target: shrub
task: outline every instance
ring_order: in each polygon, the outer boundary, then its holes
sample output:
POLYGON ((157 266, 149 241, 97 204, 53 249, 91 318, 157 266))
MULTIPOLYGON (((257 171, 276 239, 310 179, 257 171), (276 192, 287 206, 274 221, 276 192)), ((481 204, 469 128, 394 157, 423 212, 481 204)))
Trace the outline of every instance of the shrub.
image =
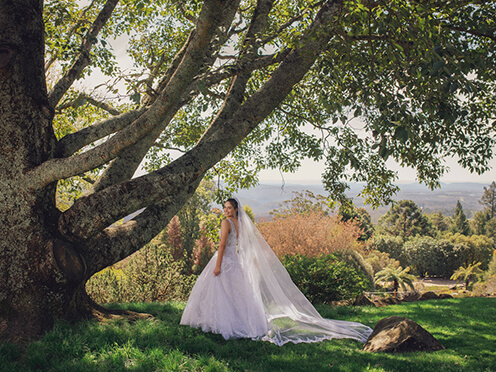
POLYGON ((119 302, 143 302, 162 301, 174 299, 183 301, 187 298, 196 279, 196 275, 188 276, 182 274, 185 265, 184 261, 175 261, 164 245, 148 244, 139 251, 132 255, 126 266, 121 271, 113 268, 107 268, 96 274, 87 282, 86 289, 91 298, 98 303, 119 302))
POLYGON ((149 244, 136 253, 125 270, 126 278, 126 288, 130 302, 149 302, 162 301, 174 299, 180 300, 185 298, 191 289, 193 277, 186 276, 182 274, 184 267, 184 261, 176 261, 172 255, 166 250, 158 246, 149 244))
POLYGON ((484 235, 473 235, 469 237, 458 233, 455 234, 449 233, 444 237, 453 243, 458 244, 464 244, 467 248, 467 253, 465 262, 463 264, 466 266, 473 263, 480 262, 482 270, 487 270, 489 262, 491 261, 493 255, 494 245, 493 239, 488 237, 484 235))
POLYGON ((319 212, 310 211, 304 214, 293 214, 286 216, 279 216, 270 221, 259 223, 257 227, 276 255, 281 258, 286 255, 295 254, 305 255, 309 257, 315 257, 324 254, 328 254, 342 251, 355 250, 361 251, 363 246, 358 240, 361 234, 361 230, 355 221, 344 222, 340 221, 338 217, 327 216, 319 212))
POLYGON ((458 269, 466 260, 466 246, 460 244, 456 244, 444 239, 440 240, 429 237, 421 237, 420 236, 411 239, 404 244, 404 254, 403 258, 412 268, 414 274, 422 276, 427 275, 427 276, 450 277, 456 269, 458 269))
POLYGON ((384 234, 374 235, 370 244, 370 249, 379 251, 380 252, 387 253, 391 258, 399 261, 404 266, 410 265, 406 262, 403 253, 403 246, 404 242, 403 237, 384 234))
POLYGON ((125 291, 122 270, 112 267, 108 267, 93 275, 86 285, 86 291, 95 302, 100 303, 125 302, 125 291))
POLYGON ((394 259, 390 257, 389 253, 383 252, 376 250, 371 250, 366 254, 365 259, 371 266, 374 274, 382 270, 387 267, 398 268, 400 265, 399 261, 394 259))
POLYGON ((196 240, 192 256, 192 272, 195 274, 200 274, 208 263, 210 259, 211 259, 215 252, 214 244, 208 239, 204 233, 200 236, 200 239, 196 240))
POLYGON ((307 298, 314 303, 327 303, 331 301, 345 300, 355 298, 364 291, 369 289, 372 285, 368 281, 363 273, 347 264, 335 255, 331 254, 314 257, 309 257, 299 254, 294 255, 287 255, 283 257, 282 261, 293 281, 307 298))
POLYGON ((493 253, 492 259, 491 260, 488 266, 487 277, 496 276, 496 249, 493 253))

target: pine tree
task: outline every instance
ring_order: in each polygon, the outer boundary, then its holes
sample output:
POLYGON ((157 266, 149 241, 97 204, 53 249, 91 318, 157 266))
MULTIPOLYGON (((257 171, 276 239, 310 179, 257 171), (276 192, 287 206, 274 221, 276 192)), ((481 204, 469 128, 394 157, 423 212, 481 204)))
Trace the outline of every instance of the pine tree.
POLYGON ((453 218, 453 223, 451 227, 451 231, 454 233, 459 233, 467 236, 470 235, 471 231, 468 221, 464 212, 461 204, 459 200, 458 200, 455 208, 455 212, 453 218))
POLYGON ((181 233, 181 228, 180 221, 178 216, 174 216, 170 222, 167 229, 167 233, 169 238, 169 242, 170 252, 175 262, 183 258, 183 243, 181 233))

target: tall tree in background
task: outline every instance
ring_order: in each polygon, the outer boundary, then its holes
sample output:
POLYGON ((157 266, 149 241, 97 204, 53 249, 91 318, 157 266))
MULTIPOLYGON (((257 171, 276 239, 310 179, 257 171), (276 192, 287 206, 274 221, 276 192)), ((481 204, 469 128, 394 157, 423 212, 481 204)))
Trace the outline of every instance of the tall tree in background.
POLYGON ((325 162, 324 184, 334 197, 344 197, 347 181, 365 182, 362 194, 372 203, 388 202, 394 190, 395 173, 385 167, 388 157, 417 169, 419 180, 435 187, 444 171, 442 157, 457 155, 463 167, 479 173, 487 169, 494 143, 495 89, 495 2, 474 2, 334 0, 323 1, 263 0, 125 0, 61 0, 0 0, 0 235, 0 339, 17 341, 38 335, 52 326, 54 317, 75 320, 101 310, 86 296, 85 283, 93 274, 135 252, 160 232, 191 196, 204 176, 226 180, 227 192, 254 184, 260 168, 294 171, 305 157, 325 162), (129 70, 120 70, 110 40, 129 38, 127 53, 134 66, 129 70), (70 190, 74 197, 63 206, 57 204, 57 191, 70 190), (114 223, 131 213, 135 217, 121 225, 114 223), (132 178, 141 163, 146 174, 132 178), (349 124, 353 117, 360 118, 362 124, 349 124), (96 69, 101 76, 86 80, 96 69))
POLYGON ((488 214, 490 218, 494 218, 496 215, 496 182, 493 181, 489 187, 488 188, 484 187, 484 192, 479 203, 485 206, 485 210, 488 214))
POLYGON ((402 200, 392 205, 385 215, 380 218, 375 229, 379 233, 384 233, 405 238, 411 237, 419 235, 426 236, 424 235, 433 236, 433 230, 430 222, 416 203, 410 200, 402 200))
POLYGON ((458 200, 456 205, 454 214, 453 216, 451 230, 454 233, 459 233, 465 235, 470 235, 471 231, 469 223, 463 210, 463 208, 459 200, 458 200))

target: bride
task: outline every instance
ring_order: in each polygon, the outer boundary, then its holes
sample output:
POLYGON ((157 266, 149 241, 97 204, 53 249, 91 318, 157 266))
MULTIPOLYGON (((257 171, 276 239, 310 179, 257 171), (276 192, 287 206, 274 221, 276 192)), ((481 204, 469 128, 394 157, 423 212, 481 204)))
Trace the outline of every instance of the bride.
POLYGON ((295 285, 284 267, 268 245, 249 217, 243 210, 237 199, 228 199, 224 205, 224 213, 226 217, 221 223, 220 242, 219 248, 200 275, 190 295, 182 316, 180 324, 200 328, 205 332, 220 333, 226 340, 232 338, 249 338, 273 342, 280 346, 288 342, 317 342, 325 339, 342 338, 351 338, 364 343, 372 331, 369 327, 360 323, 327 319, 323 318, 295 285))

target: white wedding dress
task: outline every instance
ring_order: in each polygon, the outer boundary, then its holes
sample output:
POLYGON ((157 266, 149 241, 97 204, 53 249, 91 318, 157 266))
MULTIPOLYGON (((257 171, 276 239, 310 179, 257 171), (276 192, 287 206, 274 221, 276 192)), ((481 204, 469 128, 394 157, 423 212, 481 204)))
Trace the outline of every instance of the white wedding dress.
POLYGON ((200 328, 205 332, 220 333, 225 339, 234 338, 249 338, 273 342, 280 346, 286 343, 317 342, 325 339, 342 338, 351 338, 364 343, 372 332, 371 328, 360 323, 322 318, 313 306, 292 281, 287 271, 268 245, 249 217, 242 209, 238 200, 239 225, 238 240, 236 236, 236 231, 231 221, 231 228, 221 266, 221 273, 217 276, 213 275, 218 253, 216 253, 200 275, 190 295, 182 316, 180 324, 200 328))
POLYGON ((217 276, 213 275, 217 259, 217 251, 213 256, 198 278, 190 295, 182 316, 180 324, 200 328, 205 332, 211 332, 221 334, 225 339, 234 338, 255 338, 264 336, 268 331, 268 323, 261 302, 256 300, 253 288, 245 272, 241 267, 240 256, 237 250, 237 240, 235 227, 229 219, 231 226, 231 232, 228 237, 221 266, 221 273, 217 276))

